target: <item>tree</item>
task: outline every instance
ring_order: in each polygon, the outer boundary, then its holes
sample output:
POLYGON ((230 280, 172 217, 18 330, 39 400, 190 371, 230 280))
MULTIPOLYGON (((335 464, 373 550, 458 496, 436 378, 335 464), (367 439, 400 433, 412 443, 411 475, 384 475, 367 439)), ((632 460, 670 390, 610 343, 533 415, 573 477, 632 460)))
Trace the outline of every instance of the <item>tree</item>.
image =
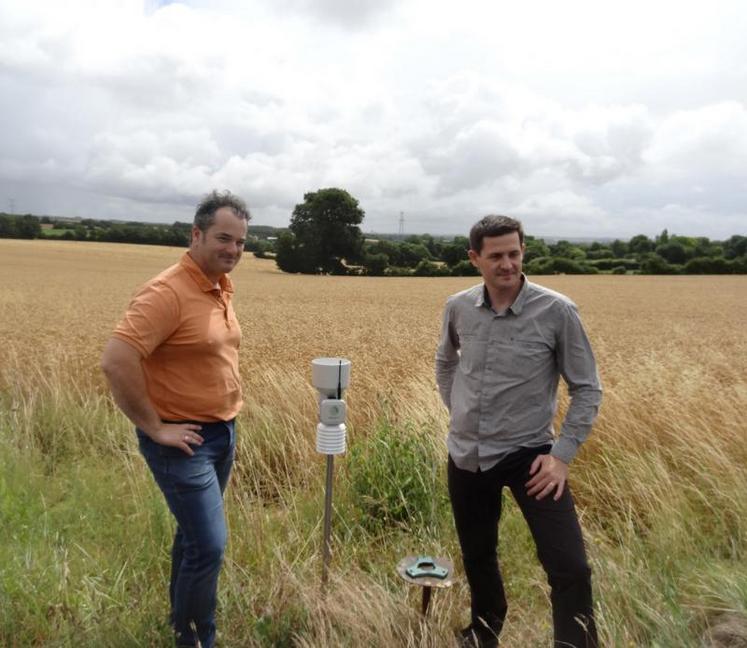
POLYGON ((428 250, 429 258, 440 258, 442 251, 442 244, 438 241, 436 241, 432 235, 426 233, 421 235, 414 235, 408 236, 405 240, 405 242, 417 245, 422 245, 428 250))
POLYGON ((455 264, 451 269, 450 274, 453 276, 474 276, 479 275, 479 272, 469 260, 463 260, 455 264))
POLYGON ((366 275, 377 276, 382 276, 384 275, 389 264, 389 257, 383 253, 377 253, 373 254, 366 254, 363 261, 363 264, 366 270, 366 275))
POLYGON ((526 267, 527 274, 597 274, 597 269, 584 264, 572 259, 564 257, 559 257, 543 258, 541 257, 531 262, 526 267))
POLYGON ((448 276, 450 271, 447 267, 441 266, 433 262, 426 259, 423 259, 418 263, 413 272, 413 276, 448 276))
POLYGON ((41 237, 41 225, 38 219, 30 214, 27 214, 16 218, 16 225, 17 237, 23 239, 32 239, 41 237))
POLYGON ((630 252, 634 253, 641 254, 653 251, 654 247, 654 243, 644 234, 639 234, 630 239, 628 246, 630 252))
POLYGON ((640 264, 637 259, 623 258, 605 258, 601 259, 587 261, 586 264, 601 271, 606 271, 613 270, 618 267, 622 267, 627 270, 637 270, 640 268, 640 264))
POLYGON ((399 245, 398 248, 399 255, 396 264, 401 266, 414 268, 423 260, 431 260, 431 255, 426 246, 421 243, 415 244, 406 242, 399 245))
POLYGON ((365 243, 365 253, 374 255, 383 254, 387 256, 388 264, 397 265, 397 261, 399 257, 398 246, 397 244, 388 240, 383 239, 365 243))
POLYGON ((650 253, 643 261, 641 265, 641 272, 644 274, 678 274, 681 267, 682 266, 669 264, 664 258, 653 253, 650 253))
POLYGON ((295 206, 291 220, 289 236, 279 238, 277 248, 277 263, 281 270, 313 274, 324 273, 343 274, 347 271, 342 261, 357 262, 361 260, 363 244, 363 237, 358 226, 364 217, 364 212, 359 206, 357 200, 346 191, 338 188, 327 188, 304 194, 304 201, 295 206))
POLYGON ((527 236, 525 239, 525 244, 526 248, 523 260, 526 264, 535 259, 541 257, 550 255, 550 251, 548 247, 542 239, 537 239, 527 236))
POLYGON ((655 253, 664 259, 669 263, 674 264, 682 264, 689 258, 688 249, 681 243, 677 241, 669 241, 668 243, 659 245, 655 248, 655 253))
POLYGON ((0 217, 0 238, 17 238, 16 220, 14 216, 3 214, 0 217))
POLYGON ((450 266, 453 266, 462 261, 468 260, 469 240, 465 237, 455 237, 451 243, 444 244, 442 247, 440 258, 450 266))
POLYGON ((733 259, 737 257, 747 255, 747 237, 739 235, 733 235, 723 244, 724 252, 724 256, 728 259, 733 259))
POLYGON ((304 254, 297 238, 290 232, 284 232, 280 234, 276 243, 276 262, 278 266, 283 272, 296 273, 312 274, 316 272, 309 257, 304 254))
POLYGON ((273 253, 274 251, 274 247, 271 241, 254 237, 248 238, 245 244, 244 251, 248 251, 253 252, 254 256, 261 259, 268 258, 268 254, 273 253))
POLYGON ((690 260, 684 265, 683 272, 687 274, 732 274, 734 270, 731 262, 721 257, 697 257, 690 260))
POLYGON ((575 260, 581 260, 585 258, 586 254, 584 250, 578 246, 571 244, 569 241, 561 240, 549 247, 551 256, 575 260))
POLYGON ((610 247, 598 245, 597 247, 590 247, 586 252, 586 258, 590 260, 594 260, 614 258, 614 253, 610 247))
POLYGON ((628 244, 618 239, 616 239, 611 243, 610 247, 615 257, 619 258, 624 256, 628 251, 628 244))

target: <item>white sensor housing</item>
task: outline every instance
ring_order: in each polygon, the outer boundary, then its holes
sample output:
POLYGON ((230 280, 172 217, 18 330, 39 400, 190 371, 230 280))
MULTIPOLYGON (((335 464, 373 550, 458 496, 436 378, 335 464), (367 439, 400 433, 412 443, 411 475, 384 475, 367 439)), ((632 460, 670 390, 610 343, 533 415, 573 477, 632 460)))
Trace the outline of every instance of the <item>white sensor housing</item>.
POLYGON ((320 422, 326 425, 335 425, 344 424, 346 416, 346 404, 344 400, 330 399, 326 399, 321 402, 320 409, 320 422))
POLYGON ((316 446, 318 452, 328 455, 343 454, 346 449, 346 429, 345 421, 347 408, 345 402, 342 398, 343 392, 349 385, 350 379, 350 361, 343 358, 331 357, 333 358, 317 358, 312 361, 312 384, 318 390, 319 413, 319 422, 317 426, 317 433, 316 446))
POLYGON ((350 370, 351 364, 349 360, 343 358, 333 357, 328 358, 317 358, 312 361, 312 384, 323 395, 328 398, 338 398, 338 383, 343 391, 349 386, 350 378, 350 370))

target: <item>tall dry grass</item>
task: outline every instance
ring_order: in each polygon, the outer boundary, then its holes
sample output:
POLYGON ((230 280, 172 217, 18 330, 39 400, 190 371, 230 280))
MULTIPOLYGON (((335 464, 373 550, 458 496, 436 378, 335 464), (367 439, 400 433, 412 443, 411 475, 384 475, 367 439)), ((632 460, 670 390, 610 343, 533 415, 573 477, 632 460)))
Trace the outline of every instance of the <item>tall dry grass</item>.
MULTIPOLYGON (((403 555, 423 551, 459 559, 444 486, 446 418, 431 378, 442 305, 449 294, 473 283, 470 279, 382 279, 307 277, 279 274, 271 263, 246 258, 235 274, 237 311, 243 327, 241 366, 246 396, 236 469, 228 494, 230 545, 221 583, 220 637, 224 646, 451 646, 452 629, 466 623, 468 596, 459 567, 455 587, 435 594, 432 616, 425 622, 418 616, 418 595, 397 579, 393 567, 403 555), (310 359, 325 354, 351 358, 349 454, 337 461, 333 569, 327 598, 319 594, 323 462, 314 449, 315 396, 308 382, 310 359)), ((0 526, 0 645, 169 645, 165 589, 171 520, 138 454, 130 426, 114 408, 97 367, 101 348, 137 285, 179 257, 180 250, 81 243, 0 241, 0 266, 5 283, 0 291, 0 442, 0 526)), ((747 446, 745 442, 747 277, 636 277, 537 277, 539 282, 568 294, 578 303, 597 354, 605 390, 602 415, 570 474, 594 569, 599 627, 606 646, 698 646, 709 624, 725 611, 744 616, 747 609, 747 446)), ((521 517, 509 500, 501 529, 501 551, 511 606, 503 638, 507 647, 550 645, 548 590, 521 517)))

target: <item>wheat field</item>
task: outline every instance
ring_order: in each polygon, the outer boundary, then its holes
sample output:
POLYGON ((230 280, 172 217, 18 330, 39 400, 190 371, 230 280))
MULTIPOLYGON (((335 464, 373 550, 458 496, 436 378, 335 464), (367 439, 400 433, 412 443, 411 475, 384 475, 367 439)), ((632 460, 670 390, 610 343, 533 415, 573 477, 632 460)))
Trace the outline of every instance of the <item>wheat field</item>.
MULTIPOLYGON (((242 325, 241 369, 246 403, 239 420, 239 454, 226 501, 231 535, 220 589, 219 640, 220 646, 453 646, 453 630, 468 622, 468 600, 445 491, 445 437, 447 420, 433 382, 433 358, 446 297, 476 282, 474 278, 373 278, 284 275, 269 261, 246 256, 232 276, 236 287, 235 308, 242 325), (330 587, 324 598, 319 589, 323 462, 314 449, 316 400, 309 382, 311 359, 329 354, 351 359, 349 453, 337 460, 333 558, 330 587), (430 617, 421 619, 417 596, 393 572, 399 557, 422 552, 450 557, 457 567, 454 587, 435 593, 430 617)), ((605 391, 600 418, 570 472, 592 563, 599 628, 604 646, 661 646, 742 645, 719 643, 719 628, 747 620, 747 362, 747 277, 553 276, 533 279, 572 298, 579 307, 596 354, 605 391)), ((166 582, 172 521, 138 453, 133 432, 110 399, 97 363, 105 342, 136 287, 183 254, 175 248, 67 242, 0 240, 0 440, 4 447, 0 465, 0 646, 168 646, 166 582)), ((500 552, 511 607, 501 646, 551 646, 548 590, 521 517, 509 501, 502 524, 500 552)))

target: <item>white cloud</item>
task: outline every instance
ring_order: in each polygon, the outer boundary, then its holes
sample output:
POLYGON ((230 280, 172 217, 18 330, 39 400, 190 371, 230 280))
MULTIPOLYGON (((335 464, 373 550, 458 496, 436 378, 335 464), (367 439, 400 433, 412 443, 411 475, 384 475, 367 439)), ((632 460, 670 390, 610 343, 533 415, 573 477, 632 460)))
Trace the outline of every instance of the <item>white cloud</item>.
MULTIPOLYGON (((577 194, 570 190, 560 190, 526 198, 521 202, 511 207, 508 211, 521 219, 532 223, 535 234, 552 236, 552 232, 559 232, 568 231, 569 222, 581 231, 599 227, 600 222, 603 222, 604 211, 594 204, 589 197, 577 194)), ((608 236, 611 232, 605 232, 608 236)))
POLYGON ((715 177, 733 176, 744 178, 747 167, 747 107, 743 103, 730 101, 709 105, 693 110, 675 112, 664 119, 656 134, 656 138, 646 156, 648 163, 659 170, 660 175, 668 179, 692 179, 699 182, 715 177))
POLYGON ((96 209, 98 216, 187 220, 196 197, 214 187, 230 187, 247 198, 257 223, 284 225, 303 193, 324 186, 343 186, 356 196, 367 213, 364 229, 395 231, 400 210, 406 213, 408 231, 463 233, 483 212, 513 212, 546 235, 628 235, 668 228, 694 234, 745 230, 744 171, 747 155, 747 48, 741 29, 747 9, 738 3, 672 2, 615 4, 575 0, 564 3, 533 1, 517 5, 464 0, 458 4, 429 0, 281 0, 221 0, 181 2, 118 0, 25 3, 6 0, 0 6, 0 136, 0 199, 13 199, 20 210, 59 213, 96 209))
POLYGON ((283 12, 293 11, 312 16, 323 22, 334 24, 344 27, 362 28, 383 17, 398 0, 273 0, 276 9, 283 12))

